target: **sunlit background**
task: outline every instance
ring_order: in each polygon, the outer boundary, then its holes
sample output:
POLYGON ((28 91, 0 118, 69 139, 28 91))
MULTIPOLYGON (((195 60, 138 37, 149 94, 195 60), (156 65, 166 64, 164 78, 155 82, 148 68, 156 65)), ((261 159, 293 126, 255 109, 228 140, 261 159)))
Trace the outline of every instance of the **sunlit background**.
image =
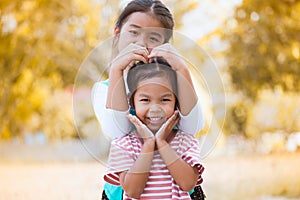
MULTIPOLYGON (((90 100, 91 87, 94 82, 108 75, 102 69, 97 67, 97 57, 93 58, 86 86, 78 81, 78 73, 92 50, 112 36, 114 23, 120 10, 129 1, 109 0, 34 0, 1 0, 0 5, 0 184, 0 199, 99 199, 103 184, 102 175, 106 167, 99 158, 105 159, 110 141, 101 134, 101 125, 97 122, 92 109, 84 103, 90 100), (82 117, 79 122, 73 117, 79 113, 82 117), (77 107, 73 109, 73 102, 77 107)), ((218 76, 213 75, 205 64, 198 66, 197 70, 206 75, 204 79, 210 83, 209 90, 197 84, 197 91, 205 111, 206 123, 204 129, 196 135, 202 137, 220 132, 212 150, 203 160, 205 168, 203 188, 208 200, 249 200, 300 199, 300 94, 300 1, 296 0, 197 0, 163 0, 175 16, 175 31, 190 39, 207 54, 207 59, 213 60, 218 76), (222 84, 214 84, 220 79, 222 84)), ((208 61, 193 54, 193 49, 189 50, 189 56, 204 63, 208 61)), ((201 82, 198 76, 193 76, 195 82, 201 82)))

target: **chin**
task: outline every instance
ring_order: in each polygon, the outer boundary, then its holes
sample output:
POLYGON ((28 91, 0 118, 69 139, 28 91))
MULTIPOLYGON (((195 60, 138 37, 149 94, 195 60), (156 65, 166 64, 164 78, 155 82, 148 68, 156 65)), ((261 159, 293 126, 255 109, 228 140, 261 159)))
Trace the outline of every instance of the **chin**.
POLYGON ((148 127, 151 131, 151 132, 155 134, 160 128, 161 126, 157 127, 148 127))

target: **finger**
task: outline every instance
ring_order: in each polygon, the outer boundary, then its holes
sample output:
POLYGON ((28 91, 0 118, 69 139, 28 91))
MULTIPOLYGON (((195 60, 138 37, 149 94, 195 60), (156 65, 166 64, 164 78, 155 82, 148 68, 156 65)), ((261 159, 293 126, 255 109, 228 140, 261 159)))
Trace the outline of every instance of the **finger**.
POLYGON ((148 63, 148 58, 143 56, 144 55, 137 54, 133 54, 131 58, 131 60, 136 61, 142 61, 144 63, 148 63))
POLYGON ((154 62, 153 61, 153 58, 151 58, 147 61, 150 63, 154 62))
POLYGON ((139 121, 137 117, 130 114, 129 113, 128 117, 130 121, 131 122, 136 126, 140 126, 139 121))
POLYGON ((170 131, 177 125, 179 121, 179 116, 177 111, 176 113, 175 113, 169 118, 165 124, 166 124, 166 129, 170 131))
POLYGON ((140 46, 138 45, 134 45, 130 51, 131 52, 135 53, 133 54, 138 54, 143 56, 143 57, 147 58, 149 54, 149 50, 145 47, 140 46))
POLYGON ((118 57, 123 57, 125 56, 131 60, 137 59, 136 58, 137 54, 138 55, 143 57, 145 59, 139 58, 136 60, 143 61, 143 62, 148 60, 149 50, 148 52, 147 48, 138 45, 132 44, 130 46, 126 48, 122 51, 119 53, 118 57))
POLYGON ((175 121, 176 121, 179 116, 179 112, 177 111, 175 111, 171 117, 166 121, 166 124, 169 124, 175 121))
POLYGON ((137 130, 137 131, 141 138, 145 139, 149 139, 154 137, 153 133, 147 128, 147 126, 142 123, 137 117, 130 114, 128 116, 129 120, 133 123, 137 130))
POLYGON ((156 57, 162 57, 166 59, 165 56, 166 58, 166 53, 162 51, 158 50, 155 50, 151 51, 151 52, 148 56, 147 55, 148 59, 152 59, 156 57))
POLYGON ((165 44, 158 46, 152 49, 152 50, 149 55, 151 58, 154 57, 161 56, 162 58, 165 54, 166 55, 167 52, 172 52, 172 47, 169 43, 165 43, 165 44))
POLYGON ((160 127, 159 131, 158 131, 160 135, 166 132, 169 133, 178 122, 178 111, 175 111, 173 115, 160 127))
POLYGON ((144 47, 143 48, 139 48, 134 50, 134 53, 142 55, 145 57, 147 57, 149 55, 149 51, 144 47))
POLYGON ((125 54, 121 54, 116 57, 113 61, 113 63, 115 63, 117 65, 132 66, 131 64, 135 62, 136 61, 141 61, 145 63, 149 62, 148 61, 148 57, 146 55, 140 54, 142 52, 135 52, 137 53, 132 52, 128 52, 125 54))

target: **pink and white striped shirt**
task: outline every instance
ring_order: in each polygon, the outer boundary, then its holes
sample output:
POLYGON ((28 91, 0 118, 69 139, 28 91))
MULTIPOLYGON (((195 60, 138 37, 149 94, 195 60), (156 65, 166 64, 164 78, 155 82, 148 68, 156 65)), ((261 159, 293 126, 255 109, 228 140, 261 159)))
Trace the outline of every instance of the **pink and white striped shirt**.
MULTIPOLYGON (((161 157, 158 151, 155 151, 148 179, 145 187, 140 199, 190 199, 189 193, 182 190, 172 177, 161 157)), ((104 176, 104 180, 109 183, 118 186, 120 185, 119 177, 119 173, 130 169, 140 153, 142 144, 136 132, 134 131, 123 137, 113 140, 111 146, 108 164, 110 164, 104 176)), ((200 162, 200 151, 199 144, 195 137, 179 131, 170 143, 170 146, 174 149, 178 156, 188 163, 192 167, 197 166, 199 174, 197 185, 201 184, 203 182, 201 175, 204 169, 200 162)), ((134 199, 124 194, 123 199, 134 199)))

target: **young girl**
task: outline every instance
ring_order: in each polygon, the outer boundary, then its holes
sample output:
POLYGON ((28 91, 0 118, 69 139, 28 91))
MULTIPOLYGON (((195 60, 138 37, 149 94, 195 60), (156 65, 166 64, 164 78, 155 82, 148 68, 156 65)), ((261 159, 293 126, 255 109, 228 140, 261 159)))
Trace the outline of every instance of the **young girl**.
POLYGON ((189 191, 202 182, 201 175, 204 169, 200 162, 200 153, 198 141, 191 135, 186 134, 179 130, 172 128, 177 124, 179 120, 177 108, 181 105, 177 98, 178 89, 176 72, 169 66, 165 63, 163 64, 153 63, 149 64, 135 65, 128 71, 127 82, 130 94, 130 105, 135 111, 136 116, 130 114, 129 118, 136 128, 124 137, 112 141, 109 159, 109 168, 103 179, 109 183, 115 185, 121 185, 124 190, 123 199, 191 199, 189 191))
POLYGON ((183 60, 178 54, 172 45, 167 43, 172 35, 172 31, 174 26, 173 18, 169 10, 163 3, 158 0, 133 0, 127 5, 121 13, 117 21, 114 31, 115 38, 114 45, 115 55, 110 67, 109 80, 98 82, 94 85, 92 92, 92 98, 95 114, 101 125, 102 130, 104 134, 112 138, 119 138, 130 132, 131 124, 127 117, 129 110, 128 103, 126 99, 126 89, 122 80, 124 69, 136 61, 142 61, 146 63, 150 61, 155 57, 164 57, 172 67, 178 74, 179 95, 178 97, 181 103, 179 113, 181 119, 177 127, 184 132, 190 134, 194 134, 201 130, 204 124, 204 119, 201 107, 194 89, 189 71, 183 60))

